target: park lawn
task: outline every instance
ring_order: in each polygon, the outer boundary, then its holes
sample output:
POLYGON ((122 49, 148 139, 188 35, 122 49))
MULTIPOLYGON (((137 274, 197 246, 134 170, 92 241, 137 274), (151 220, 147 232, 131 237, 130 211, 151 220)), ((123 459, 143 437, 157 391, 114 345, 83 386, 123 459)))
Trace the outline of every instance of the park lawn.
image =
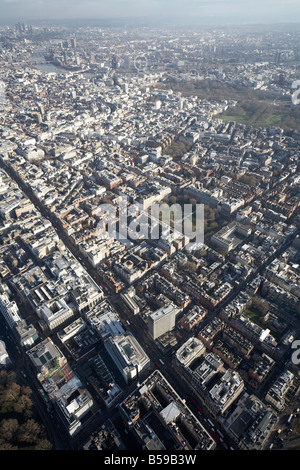
POLYGON ((260 312, 252 307, 248 308, 247 308, 245 313, 248 318, 249 318, 256 323, 259 323, 262 315, 260 312))
POLYGON ((256 128, 264 127, 277 126, 289 132, 292 128, 300 132, 300 106, 292 108, 291 98, 287 96, 280 96, 261 90, 254 90, 244 86, 231 84, 216 80, 201 80, 197 82, 182 82, 178 83, 168 82, 154 84, 159 88, 170 88, 176 92, 181 92, 184 97, 196 96, 200 99, 231 100, 237 101, 236 106, 228 108, 225 112, 217 116, 225 122, 233 121, 256 128))
POLYGON ((288 131, 292 127, 300 130, 300 113, 296 110, 291 114, 290 107, 287 103, 282 101, 274 107, 273 100, 258 100, 260 99, 254 101, 244 100, 239 103, 233 108, 228 109, 227 111, 218 116, 225 122, 233 121, 254 127, 262 127, 279 126, 288 131))

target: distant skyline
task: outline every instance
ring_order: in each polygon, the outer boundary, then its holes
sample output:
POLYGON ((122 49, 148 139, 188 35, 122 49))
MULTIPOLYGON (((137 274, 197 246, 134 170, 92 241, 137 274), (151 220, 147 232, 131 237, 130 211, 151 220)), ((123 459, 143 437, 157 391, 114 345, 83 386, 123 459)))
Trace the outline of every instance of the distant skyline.
POLYGON ((262 24, 277 23, 293 23, 300 22, 300 0, 254 0, 250 2, 246 0, 112 0, 108 1, 98 0, 0 0, 0 16, 2 24, 6 22, 48 20, 68 20, 118 18, 148 18, 152 20, 173 19, 177 21, 185 21, 219 23, 258 23, 262 24))

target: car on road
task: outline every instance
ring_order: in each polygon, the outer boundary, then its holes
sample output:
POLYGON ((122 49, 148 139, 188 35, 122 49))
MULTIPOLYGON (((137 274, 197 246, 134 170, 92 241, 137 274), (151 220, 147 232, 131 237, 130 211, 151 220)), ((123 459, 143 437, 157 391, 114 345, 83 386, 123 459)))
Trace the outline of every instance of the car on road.
POLYGON ((195 404, 196 404, 196 403, 195 399, 191 396, 189 398, 192 403, 195 404))
POLYGON ((199 412, 199 413, 203 413, 203 410, 197 403, 196 407, 199 412))

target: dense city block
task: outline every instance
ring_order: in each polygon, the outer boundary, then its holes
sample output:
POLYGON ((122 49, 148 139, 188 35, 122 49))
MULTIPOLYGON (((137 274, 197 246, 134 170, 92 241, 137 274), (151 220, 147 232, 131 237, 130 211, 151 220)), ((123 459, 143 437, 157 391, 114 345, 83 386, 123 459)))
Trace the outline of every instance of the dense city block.
POLYGON ((13 382, 24 402, 30 398, 41 423, 32 442, 25 435, 29 423, 20 421, 18 429, 8 432, 0 418, 0 449, 33 445, 44 449, 188 451, 228 449, 253 450, 299 448, 300 324, 300 107, 295 83, 300 77, 300 33, 296 26, 184 27, 115 24, 74 26, 26 24, 20 23, 0 27, 0 400, 2 418, 13 421, 14 413, 2 398, 13 382), (192 237, 175 230, 175 211, 191 207, 193 229, 202 222, 203 242, 193 243, 192 237), (153 215, 152 208, 171 207, 169 222, 153 215), (204 218, 197 221, 196 206, 202 206, 204 218))

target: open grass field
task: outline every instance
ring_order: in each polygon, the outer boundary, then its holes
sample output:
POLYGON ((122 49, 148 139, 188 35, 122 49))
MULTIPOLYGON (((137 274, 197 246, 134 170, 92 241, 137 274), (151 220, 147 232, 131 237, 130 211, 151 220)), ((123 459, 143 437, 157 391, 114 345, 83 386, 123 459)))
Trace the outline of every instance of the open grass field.
POLYGON ((184 82, 180 82, 176 83, 172 82, 160 83, 155 84, 155 87, 170 88, 175 92, 181 92, 183 97, 196 96, 200 99, 233 100, 238 102, 236 106, 230 108, 225 112, 217 116, 225 122, 233 121, 254 127, 254 128, 276 126, 280 127, 287 131, 294 129, 300 132, 300 105, 292 108, 291 97, 283 97, 260 90, 256 90, 243 86, 225 83, 218 80, 200 80, 202 81, 184 82))
POLYGON ((246 316, 251 320, 256 323, 260 323, 261 316, 262 316, 260 312, 254 308, 252 307, 247 309, 246 310, 246 316))
POLYGON ((264 128, 272 126, 280 127, 286 131, 290 131, 291 129, 300 130, 300 109, 296 108, 292 109, 290 103, 283 100, 259 100, 255 102, 251 102, 247 100, 243 100, 235 106, 220 115, 218 116, 225 122, 234 121, 257 128, 262 127, 264 128))

